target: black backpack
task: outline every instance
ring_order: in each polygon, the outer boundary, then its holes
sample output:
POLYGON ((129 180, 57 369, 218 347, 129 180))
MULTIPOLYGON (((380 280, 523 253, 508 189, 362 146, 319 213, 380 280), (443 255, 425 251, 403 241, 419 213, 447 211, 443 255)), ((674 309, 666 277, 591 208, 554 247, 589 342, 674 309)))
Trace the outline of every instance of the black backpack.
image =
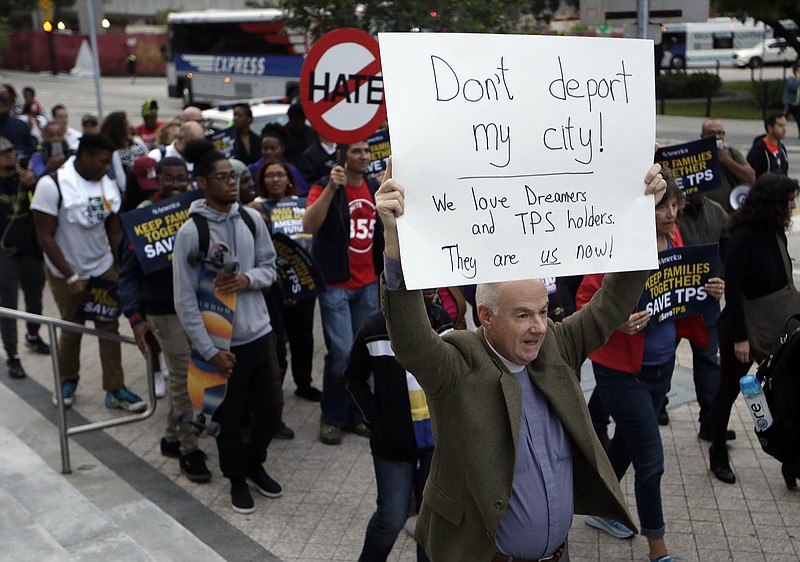
POLYGON ((774 422, 767 430, 756 433, 763 450, 783 463, 793 464, 800 463, 800 327, 790 331, 790 325, 794 325, 800 319, 800 315, 792 315, 785 320, 781 342, 768 358, 759 365, 756 375, 763 386, 763 390, 774 422))
MULTIPOLYGON (((208 255, 210 243, 210 236, 208 222, 207 218, 198 214, 192 214, 188 217, 193 220, 196 226, 198 233, 198 249, 203 256, 208 255)), ((240 204, 238 210, 241 217, 255 239, 256 233, 256 226, 253 219, 240 204)))

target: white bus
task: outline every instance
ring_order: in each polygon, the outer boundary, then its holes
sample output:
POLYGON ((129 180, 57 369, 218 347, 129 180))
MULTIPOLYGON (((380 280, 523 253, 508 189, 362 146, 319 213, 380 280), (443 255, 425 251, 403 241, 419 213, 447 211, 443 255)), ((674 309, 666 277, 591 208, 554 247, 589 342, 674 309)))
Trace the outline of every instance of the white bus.
POLYGON ((675 69, 713 67, 719 62, 720 66, 733 66, 733 53, 741 49, 751 48, 766 38, 772 37, 772 30, 760 22, 749 20, 745 22, 732 18, 712 18, 705 22, 691 23, 671 23, 662 25, 662 45, 664 52, 662 67, 675 69))
POLYGON ((168 14, 167 80, 169 96, 183 98, 185 105, 211 106, 222 101, 287 96, 298 88, 300 73, 307 47, 306 36, 286 29, 281 20, 282 12, 277 9, 260 9, 256 10, 209 10, 168 14))

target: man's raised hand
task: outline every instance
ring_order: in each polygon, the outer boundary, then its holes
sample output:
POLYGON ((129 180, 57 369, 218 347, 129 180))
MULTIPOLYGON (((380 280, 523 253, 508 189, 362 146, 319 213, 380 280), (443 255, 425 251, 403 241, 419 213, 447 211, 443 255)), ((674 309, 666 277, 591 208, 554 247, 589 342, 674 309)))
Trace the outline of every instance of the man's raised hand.
POLYGON ((375 197, 377 210, 382 221, 386 229, 396 231, 396 221, 404 212, 404 188, 392 178, 392 163, 390 158, 384 177, 384 180, 375 197))

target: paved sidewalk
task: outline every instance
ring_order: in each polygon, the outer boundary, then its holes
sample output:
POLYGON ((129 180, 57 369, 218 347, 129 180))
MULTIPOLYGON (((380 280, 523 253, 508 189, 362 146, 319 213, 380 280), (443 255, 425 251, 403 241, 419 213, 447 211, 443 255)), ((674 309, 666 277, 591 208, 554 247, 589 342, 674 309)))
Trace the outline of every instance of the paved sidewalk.
MULTIPOLYGON (((284 421, 297 432, 294 441, 272 441, 266 470, 285 487, 284 497, 272 500, 255 495, 257 511, 250 515, 239 515, 230 509, 228 484, 219 474, 215 443, 205 437, 200 444, 208 453, 214 477, 209 484, 193 484, 180 475, 177 461, 161 457, 158 446, 167 413, 164 400, 151 420, 108 430, 102 434, 77 438, 87 451, 112 468, 148 499, 168 513, 229 560, 267 559, 293 561, 356 560, 375 501, 373 470, 367 440, 348 434, 339 448, 324 445, 317 441, 319 405, 295 398, 290 376, 286 377, 284 421), (211 532, 193 514, 196 503, 209 508, 211 520, 240 533, 211 532)), ((707 443, 697 440, 696 403, 690 400, 692 394, 686 346, 681 346, 671 400, 671 425, 662 428, 666 457, 663 491, 668 545, 687 561, 738 560, 776 562, 800 560, 800 493, 788 491, 782 481, 778 463, 760 451, 743 401, 738 400, 730 426, 738 432, 738 439, 731 443, 733 464, 739 479, 734 486, 716 481, 707 470, 707 443)), ((577 516, 570 537, 572 561, 629 561, 647 559, 646 541, 640 537, 621 542, 588 527, 577 516)), ((2 372, 0 380, 53 420, 55 409, 49 404, 52 382, 50 359, 23 351, 23 363, 29 374, 29 381, 12 381, 2 372)), ((87 338, 82 349, 82 378, 70 419, 79 415, 93 421, 115 415, 103 407, 95 343, 87 338)), ((128 385, 145 396, 144 363, 133 346, 124 346, 124 360, 128 385)), ((60 472, 60 458, 52 452, 58 443, 56 426, 51 426, 49 435, 43 431, 32 433, 16 426, 18 437, 36 450, 43 440, 49 441, 48 463, 60 472)), ((415 561, 413 540, 403 531, 389 560, 415 561)), ((318 349, 315 360, 317 382, 321 378, 322 340, 317 323, 318 349)), ((628 501, 634 507, 633 481, 629 476, 622 483, 628 501)), ((74 474, 63 477, 68 483, 80 478, 80 461, 73 460, 74 474)), ((46 289, 45 315, 56 311, 46 289)), ((586 378, 592 371, 585 367, 583 387, 588 391, 594 384, 586 378)))

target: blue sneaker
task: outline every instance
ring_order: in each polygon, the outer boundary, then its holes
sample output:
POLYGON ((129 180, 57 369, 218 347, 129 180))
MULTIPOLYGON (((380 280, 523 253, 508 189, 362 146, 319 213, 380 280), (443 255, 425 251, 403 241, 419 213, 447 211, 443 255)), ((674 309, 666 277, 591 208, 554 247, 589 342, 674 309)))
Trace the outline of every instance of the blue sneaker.
POLYGON ((125 387, 115 391, 107 391, 105 399, 105 406, 110 409, 122 409, 134 412, 140 412, 146 410, 146 403, 137 395, 125 387))
MULTIPOLYGON (((76 391, 77 385, 77 381, 73 380, 62 381, 62 388, 63 402, 66 409, 72 406, 74 401, 74 395, 76 391)), ((52 399, 53 405, 57 407, 58 405, 57 395, 54 392, 52 399)))
POLYGON ((596 516, 586 516, 585 523, 590 526, 605 532, 617 538, 623 539, 632 537, 635 534, 631 530, 619 522, 612 519, 596 516))
POLYGON ((683 561, 684 559, 680 557, 676 556, 668 555, 664 555, 654 558, 650 558, 650 562, 674 562, 683 561))

